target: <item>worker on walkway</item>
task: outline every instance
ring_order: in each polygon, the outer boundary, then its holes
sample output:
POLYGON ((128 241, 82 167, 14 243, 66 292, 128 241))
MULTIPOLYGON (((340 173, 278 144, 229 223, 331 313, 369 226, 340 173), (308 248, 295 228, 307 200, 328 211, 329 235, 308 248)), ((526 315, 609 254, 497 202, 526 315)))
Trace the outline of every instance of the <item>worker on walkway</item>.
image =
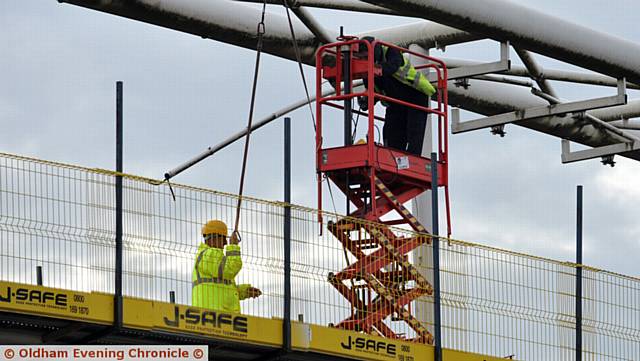
POLYGON ((248 298, 259 297, 262 293, 259 289, 247 284, 236 285, 235 278, 242 267, 241 253, 238 239, 235 233, 229 238, 226 224, 218 220, 210 220, 202 228, 203 241, 198 248, 192 278, 192 302, 193 306, 238 313, 241 311, 239 301, 248 298))
MULTIPOLYGON (((437 91, 424 75, 415 69, 408 58, 397 49, 377 43, 374 47, 374 63, 382 68, 382 75, 375 78, 375 91, 386 96, 424 107, 429 107, 429 98, 437 91)), ((427 117, 428 113, 420 110, 390 102, 381 102, 386 107, 385 122, 383 129, 383 140, 386 146, 421 156, 427 117)), ((367 97, 358 97, 359 108, 365 111, 368 109, 367 97)), ((362 44, 357 55, 361 57, 367 57, 367 48, 362 44)), ((367 36, 361 39, 373 44, 375 39, 367 36)))

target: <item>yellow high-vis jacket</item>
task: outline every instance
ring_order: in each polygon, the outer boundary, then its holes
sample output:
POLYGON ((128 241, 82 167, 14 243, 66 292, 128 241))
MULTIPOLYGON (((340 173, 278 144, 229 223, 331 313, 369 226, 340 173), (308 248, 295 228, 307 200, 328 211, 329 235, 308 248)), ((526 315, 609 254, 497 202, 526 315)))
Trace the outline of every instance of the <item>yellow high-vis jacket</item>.
POLYGON ((240 300, 247 298, 247 292, 251 285, 247 284, 236 285, 234 279, 241 269, 242 265, 240 246, 231 244, 225 246, 224 251, 218 248, 210 247, 204 243, 201 243, 196 254, 196 258, 192 276, 192 305, 198 307, 240 313, 240 300))

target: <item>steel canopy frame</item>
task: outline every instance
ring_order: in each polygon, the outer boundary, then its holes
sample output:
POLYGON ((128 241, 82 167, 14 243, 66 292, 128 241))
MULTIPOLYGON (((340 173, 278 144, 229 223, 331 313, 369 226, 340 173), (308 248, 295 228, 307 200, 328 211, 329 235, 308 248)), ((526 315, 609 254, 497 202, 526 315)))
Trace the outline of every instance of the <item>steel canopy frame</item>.
MULTIPOLYGON (((214 1, 190 0, 130 0, 125 2, 114 0, 62 0, 64 2, 149 23, 250 49, 255 49, 255 26, 260 15, 259 9, 240 3, 226 0, 214 1)), ((452 105, 484 115, 493 115, 548 103, 517 86, 469 79, 470 88, 466 89, 450 84, 449 89, 452 105)), ((481 35, 475 35, 443 25, 422 21, 416 23, 368 32, 367 34, 406 47, 413 42, 426 48, 439 47, 482 39, 481 35)), ((598 147, 621 143, 621 139, 591 126, 582 124, 576 120, 554 117, 546 117, 517 123, 522 126, 593 147, 598 147)), ((291 60, 295 59, 286 17, 268 12, 266 20, 268 24, 263 49, 273 55, 291 60)), ((314 62, 313 55, 319 43, 318 38, 297 20, 294 25, 303 62, 311 66, 314 62)), ((604 113, 614 119, 625 120, 629 117, 618 117, 619 112, 637 113, 632 101, 628 106, 599 110, 598 118, 604 113)), ((386 2, 379 0, 389 6, 398 6, 411 2, 404 0, 386 2)), ((640 152, 634 151, 623 155, 640 161, 640 152)), ((638 45, 615 38, 616 43, 622 42, 637 50, 638 45)), ((463 2, 468 5, 466 1, 450 0, 443 7, 463 2)), ((487 2, 502 2, 497 0, 483 0, 483 4, 487 2)), ((314 1, 299 1, 300 5, 314 1)), ((598 36, 611 37, 597 32, 598 36)), ((633 61, 640 62, 640 57, 636 57, 633 61)), ((327 6, 333 6, 333 2, 329 1, 327 6)), ((549 16, 542 14, 543 20, 549 16)), ((473 5, 474 11, 479 6, 473 5)), ((625 57, 632 57, 630 52, 625 57)), ((552 18, 563 23, 563 20, 552 18)))

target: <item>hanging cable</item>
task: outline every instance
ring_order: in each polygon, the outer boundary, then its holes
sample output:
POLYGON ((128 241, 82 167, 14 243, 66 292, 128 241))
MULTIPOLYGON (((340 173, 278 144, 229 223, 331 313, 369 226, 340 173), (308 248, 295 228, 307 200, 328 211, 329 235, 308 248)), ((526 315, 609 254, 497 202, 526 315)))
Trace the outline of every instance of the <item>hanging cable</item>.
POLYGON ((314 131, 316 130, 316 123, 314 114, 309 93, 305 75, 303 69, 300 50, 296 39, 292 21, 290 14, 288 0, 283 0, 283 4, 286 10, 289 26, 291 34, 294 51, 298 65, 302 80, 306 96, 309 102, 308 105, 311 117, 313 123, 314 131))
POLYGON ((239 225, 241 205, 242 201, 244 184, 249 147, 255 102, 260 60, 263 43, 263 36, 265 32, 265 24, 264 24, 266 9, 266 0, 264 0, 262 10, 261 19, 257 26, 257 35, 256 58, 250 106, 245 144, 244 149, 242 168, 241 173, 236 212, 234 229, 233 233, 238 239, 240 242, 240 236, 238 231, 239 225))

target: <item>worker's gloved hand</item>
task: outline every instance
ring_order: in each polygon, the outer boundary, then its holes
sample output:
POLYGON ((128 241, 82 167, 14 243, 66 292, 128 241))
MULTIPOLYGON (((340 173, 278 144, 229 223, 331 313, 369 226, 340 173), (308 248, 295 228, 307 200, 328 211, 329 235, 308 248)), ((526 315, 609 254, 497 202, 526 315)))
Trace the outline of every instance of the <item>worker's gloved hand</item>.
POLYGON ((262 295, 262 293, 260 289, 253 287, 249 287, 247 290, 247 296, 250 298, 256 298, 262 295))
POLYGON ((241 239, 238 232, 236 231, 234 231, 231 236, 229 240, 229 244, 238 245, 241 240, 241 239))
POLYGON ((368 109, 368 101, 367 97, 363 96, 361 96, 357 98, 357 100, 359 107, 362 111, 367 111, 368 109))

